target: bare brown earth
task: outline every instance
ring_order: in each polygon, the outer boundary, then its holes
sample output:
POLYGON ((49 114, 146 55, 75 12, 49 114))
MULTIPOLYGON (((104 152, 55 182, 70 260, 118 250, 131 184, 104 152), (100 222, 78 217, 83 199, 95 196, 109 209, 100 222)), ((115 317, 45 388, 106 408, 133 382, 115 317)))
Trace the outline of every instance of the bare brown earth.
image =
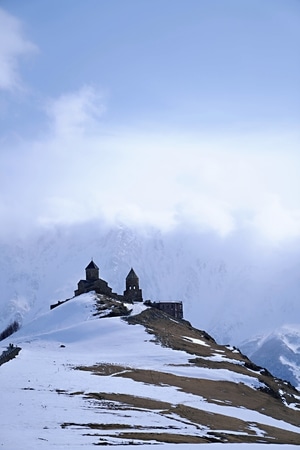
POLYGON ((262 389, 254 389, 243 384, 226 381, 217 381, 178 376, 174 374, 139 368, 126 367, 103 363, 88 367, 77 367, 99 376, 111 376, 129 378, 137 382, 163 386, 174 386, 179 390, 199 397, 199 406, 194 408, 183 404, 175 404, 155 400, 134 395, 126 395, 119 393, 93 392, 85 395, 86 400, 94 402, 94 406, 103 409, 127 410, 129 415, 131 411, 153 411, 162 416, 174 414, 179 418, 178 431, 158 428, 148 429, 138 425, 131 427, 116 423, 108 424, 82 424, 64 423, 62 427, 80 427, 99 439, 98 444, 103 446, 113 436, 135 443, 161 442, 172 443, 235 442, 293 444, 300 444, 300 428, 298 433, 257 423, 249 422, 237 418, 205 411, 205 402, 201 410, 201 402, 205 401, 212 404, 245 408, 298 427, 300 423, 300 393, 288 383, 275 378, 266 370, 256 366, 236 349, 226 346, 220 346, 205 332, 195 329, 185 320, 175 320, 161 311, 149 308, 139 315, 123 318, 131 325, 140 324, 145 326, 146 330, 153 335, 153 339, 157 344, 186 352, 191 355, 189 366, 207 367, 213 369, 224 369, 257 378, 262 384, 262 389), (203 436, 195 433, 182 434, 182 424, 193 424, 197 430, 203 430, 203 436), (219 362, 206 359, 217 355, 223 356, 219 362), (198 339, 208 345, 199 345, 190 339, 198 339))

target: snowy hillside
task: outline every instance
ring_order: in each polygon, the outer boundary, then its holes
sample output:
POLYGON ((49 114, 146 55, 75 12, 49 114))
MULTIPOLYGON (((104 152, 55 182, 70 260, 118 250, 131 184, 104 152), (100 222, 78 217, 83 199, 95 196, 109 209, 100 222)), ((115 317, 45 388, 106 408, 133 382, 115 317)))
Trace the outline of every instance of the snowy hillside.
POLYGON ((295 317, 300 317, 299 288, 299 253, 296 248, 271 250, 241 235, 235 235, 223 240, 213 235, 200 233, 192 229, 179 229, 165 234, 153 229, 138 231, 122 226, 108 229, 96 223, 67 228, 54 228, 35 236, 21 240, 8 239, 0 245, 1 292, 0 305, 0 331, 15 319, 27 323, 37 314, 47 311, 51 303, 71 297, 79 279, 84 278, 84 269, 92 256, 100 268, 100 277, 106 280, 114 291, 121 293, 125 287, 125 278, 131 266, 137 271, 145 299, 160 300, 183 300, 185 317, 198 327, 207 330, 220 343, 236 345, 258 333, 266 333, 286 323, 294 322, 295 317))
POLYGON ((256 364, 265 366, 276 376, 288 381, 299 389, 300 389, 300 325, 288 325, 280 328, 269 334, 244 342, 240 347, 243 352, 253 360, 256 364))
POLYGON ((0 443, 7 450, 16 450, 22 441, 22 449, 83 448, 95 445, 173 443, 240 442, 256 443, 261 442, 298 444, 300 440, 300 398, 299 393, 254 365, 232 347, 218 345, 209 335, 194 328, 185 321, 177 321, 160 311, 140 305, 127 305, 130 314, 123 317, 107 317, 109 306, 99 312, 96 301, 105 301, 105 297, 89 293, 76 297, 35 319, 1 344, 3 350, 9 341, 21 348, 19 356, 0 366, 1 397, 4 407, 0 411, 1 431, 0 443))

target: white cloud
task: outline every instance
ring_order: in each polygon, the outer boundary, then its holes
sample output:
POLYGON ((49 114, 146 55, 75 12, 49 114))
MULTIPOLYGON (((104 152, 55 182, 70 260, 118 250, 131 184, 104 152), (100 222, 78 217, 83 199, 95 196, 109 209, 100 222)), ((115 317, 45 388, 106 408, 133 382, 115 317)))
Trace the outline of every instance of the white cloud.
POLYGON ((91 86, 85 86, 78 91, 65 94, 62 95, 57 99, 49 101, 46 110, 50 117, 52 124, 54 135, 61 138, 73 138, 82 133, 87 131, 97 124, 97 120, 104 110, 104 108, 101 102, 101 96, 91 86))
POLYGON ((256 228, 257 229, 264 234, 264 236, 272 241, 277 242, 287 238, 292 239, 300 236, 300 208, 296 209, 288 209, 283 206, 278 198, 271 195, 268 201, 260 211, 254 216, 253 223, 256 228))
POLYGON ((201 230, 213 230, 223 237, 240 228, 255 230, 266 238, 276 241, 299 236, 300 193, 300 183, 297 171, 300 157, 297 152, 299 137, 278 131, 248 135, 240 133, 231 135, 225 133, 214 136, 201 134, 184 135, 174 132, 131 130, 105 126, 105 116, 100 123, 99 118, 103 111, 101 97, 96 90, 87 86, 76 92, 62 95, 58 99, 48 102, 47 111, 50 116, 51 132, 39 141, 26 142, 11 151, 2 152, 2 167, 6 167, 1 181, 2 203, 1 209, 7 223, 1 227, 7 227, 12 223, 31 221, 31 224, 75 223, 101 218, 109 222, 122 221, 132 225, 152 225, 167 230, 183 223, 192 224, 201 230))
POLYGON ((33 53, 37 50, 36 46, 27 39, 24 35, 21 22, 17 19, 0 8, 0 28, 1 32, 0 47, 0 89, 11 91, 22 88, 22 83, 19 71, 19 59, 23 56, 33 53))

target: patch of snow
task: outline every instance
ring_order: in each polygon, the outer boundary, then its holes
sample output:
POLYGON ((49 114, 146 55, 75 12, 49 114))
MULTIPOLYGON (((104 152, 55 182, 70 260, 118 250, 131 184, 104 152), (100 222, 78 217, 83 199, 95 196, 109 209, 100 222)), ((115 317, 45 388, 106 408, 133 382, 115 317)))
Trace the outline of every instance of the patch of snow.
POLYGON ((193 338, 187 336, 183 336, 183 339, 193 342, 193 343, 208 347, 211 347, 204 341, 199 339, 193 338))
POLYGON ((226 348, 231 351, 233 352, 231 353, 240 353, 240 351, 236 348, 230 345, 226 345, 226 348))
POLYGON ((141 313, 145 310, 149 308, 146 306, 141 302, 142 303, 133 303, 135 304, 124 303, 128 310, 130 310, 130 315, 137 315, 141 313))
POLYGON ((207 357, 202 356, 201 358, 206 360, 218 362, 225 362, 238 365, 244 365, 244 362, 242 361, 230 358, 228 358, 224 355, 215 354, 211 356, 205 356, 207 357))

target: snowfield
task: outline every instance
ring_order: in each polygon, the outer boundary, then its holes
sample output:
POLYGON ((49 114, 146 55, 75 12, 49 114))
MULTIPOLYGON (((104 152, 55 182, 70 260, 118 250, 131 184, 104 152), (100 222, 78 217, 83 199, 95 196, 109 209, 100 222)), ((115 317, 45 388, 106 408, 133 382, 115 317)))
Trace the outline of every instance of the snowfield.
MULTIPOLYGON (((258 436, 261 431, 256 424, 263 424, 299 433, 300 444, 300 429, 283 421, 277 420, 252 410, 210 403, 204 398, 183 392, 174 386, 147 384, 118 376, 118 367, 127 368, 143 367, 143 369, 199 379, 227 381, 244 384, 253 388, 259 387, 257 378, 226 370, 192 367, 189 363, 189 355, 182 351, 176 351, 157 344, 141 325, 130 325, 119 317, 95 319, 95 293, 88 293, 72 299, 31 322, 17 333, 1 343, 3 351, 10 342, 23 348, 18 356, 0 367, 1 402, 0 421, 1 425, 0 444, 5 450, 67 448, 75 449, 92 447, 101 438, 105 438, 106 431, 86 429, 84 424, 100 423, 108 426, 113 421, 128 430, 138 426, 148 430, 155 428, 168 429, 168 433, 192 434, 200 437, 207 433, 207 428, 183 420, 175 414, 160 415, 155 409, 146 412, 137 408, 129 413, 127 409, 113 402, 105 402, 88 396, 93 393, 118 393, 122 395, 132 395, 161 402, 170 402, 174 405, 181 404, 205 411, 252 422, 258 436), (95 364, 114 365, 117 370, 111 375, 98 376, 88 371, 75 369, 79 366, 90 366, 95 364)), ((127 448, 130 440, 120 439, 117 432, 115 437, 110 437, 107 443, 122 445, 127 448)), ((145 307, 137 305, 132 313, 138 313, 145 307)), ((185 449, 191 446, 177 444, 176 448, 185 449)), ((213 450, 216 444, 209 444, 209 448, 213 450)), ((281 446, 281 450, 288 448, 292 446, 281 446)), ((151 448, 144 444, 143 449, 151 448)), ((187 335, 182 339, 190 339, 187 335)))

